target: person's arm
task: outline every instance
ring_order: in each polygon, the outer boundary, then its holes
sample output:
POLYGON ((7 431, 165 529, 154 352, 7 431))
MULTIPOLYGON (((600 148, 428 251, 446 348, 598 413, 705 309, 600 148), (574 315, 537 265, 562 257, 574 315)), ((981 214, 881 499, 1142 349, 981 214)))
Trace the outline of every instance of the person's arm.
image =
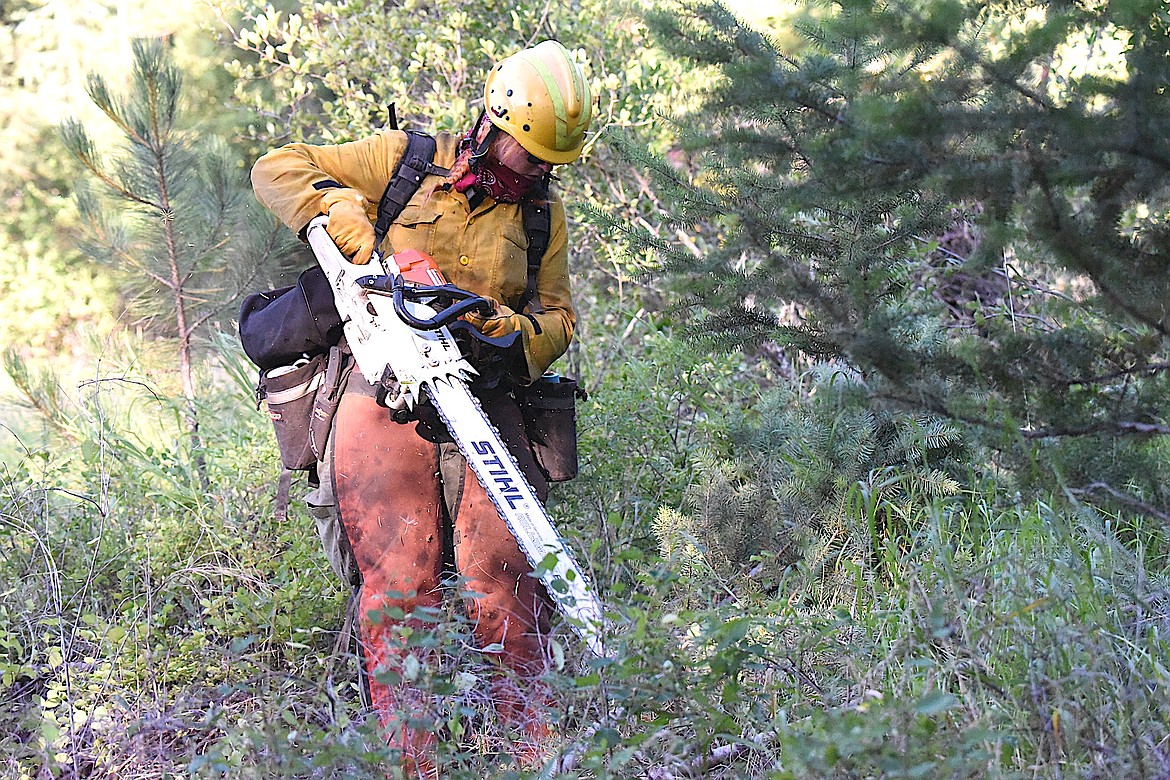
POLYGON ((468 315, 467 319, 488 336, 502 336, 519 329, 522 333, 529 381, 535 381, 566 351, 574 333, 576 318, 572 302, 568 269, 567 229, 563 202, 554 198, 551 203, 551 228, 549 244, 537 275, 536 293, 524 313, 518 313, 504 305, 499 305, 496 315, 485 318, 468 315))
POLYGON ((398 160, 406 149, 406 135, 400 132, 386 132, 353 142, 329 146, 318 146, 294 143, 270 151, 256 162, 250 174, 256 198, 299 236, 313 218, 327 212, 321 203, 323 193, 330 189, 349 188, 362 196, 367 215, 371 222, 376 218, 377 204, 398 160))

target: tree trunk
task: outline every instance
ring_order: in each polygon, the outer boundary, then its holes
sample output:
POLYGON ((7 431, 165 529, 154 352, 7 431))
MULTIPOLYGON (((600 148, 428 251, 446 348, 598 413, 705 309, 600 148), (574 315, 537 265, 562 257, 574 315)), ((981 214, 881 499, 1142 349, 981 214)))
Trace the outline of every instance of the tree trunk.
POLYGON ((191 349, 191 331, 188 325, 185 301, 185 280, 180 269, 178 253, 174 232, 173 213, 171 209, 164 158, 160 148, 157 152, 158 164, 158 178, 166 247, 170 273, 170 287, 174 300, 178 342, 180 377, 186 410, 185 415, 193 463, 202 488, 206 492, 210 487, 200 434, 198 428, 196 393, 193 371, 191 349))

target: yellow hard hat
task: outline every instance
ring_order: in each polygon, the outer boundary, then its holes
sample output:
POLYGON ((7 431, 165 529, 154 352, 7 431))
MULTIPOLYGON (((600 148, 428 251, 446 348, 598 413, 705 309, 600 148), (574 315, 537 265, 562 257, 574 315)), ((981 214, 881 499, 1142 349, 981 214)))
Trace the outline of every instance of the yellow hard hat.
POLYGON ((485 109, 490 122, 516 139, 529 153, 546 162, 554 164, 570 163, 580 156, 593 111, 591 91, 582 71, 559 42, 548 40, 502 60, 491 71, 485 84, 485 109))

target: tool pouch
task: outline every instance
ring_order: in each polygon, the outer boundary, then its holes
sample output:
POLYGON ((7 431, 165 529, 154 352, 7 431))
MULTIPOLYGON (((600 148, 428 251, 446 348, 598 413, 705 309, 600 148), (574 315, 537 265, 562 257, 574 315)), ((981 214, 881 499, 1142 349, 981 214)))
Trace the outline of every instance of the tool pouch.
POLYGON ((525 429, 536 461, 550 482, 562 482, 576 478, 578 471, 577 440, 575 406, 576 399, 588 397, 575 380, 553 374, 547 374, 538 381, 517 391, 517 399, 523 416, 525 429))
POLYGON ((331 425, 340 400, 344 377, 352 363, 341 346, 332 346, 327 353, 302 358, 291 365, 261 371, 257 394, 258 400, 264 402, 273 425, 283 467, 292 470, 309 469, 323 456, 331 425))

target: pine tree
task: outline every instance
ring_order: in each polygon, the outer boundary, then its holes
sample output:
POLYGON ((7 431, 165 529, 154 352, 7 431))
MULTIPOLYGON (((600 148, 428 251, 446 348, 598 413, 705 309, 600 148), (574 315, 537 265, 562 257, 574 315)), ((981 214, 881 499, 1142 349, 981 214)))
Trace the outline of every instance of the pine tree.
POLYGON ((695 65, 714 68, 720 77, 697 109, 676 118, 690 168, 627 143, 627 155, 648 170, 677 228, 698 231, 705 250, 696 254, 633 225, 612 224, 637 251, 653 251, 693 316, 691 333, 719 347, 748 347, 771 342, 820 358, 841 359, 860 370, 872 404, 964 422, 970 436, 992 446, 1025 486, 1033 481, 1164 519, 1170 517, 1164 465, 1170 394, 1170 269, 1165 248, 1170 225, 1170 104, 1162 93, 1170 75, 1170 25, 1160 2, 1116 0, 1087 4, 949 0, 840 0, 802 9, 795 42, 748 28, 720 4, 690 1, 650 19, 662 44, 695 65), (781 304, 796 304, 797 317, 779 317, 781 304))
POLYGON ((243 167, 217 139, 183 127, 182 74, 159 41, 135 41, 133 48, 134 65, 129 91, 124 96, 113 93, 101 75, 90 75, 87 94, 120 131, 124 141, 111 162, 105 161, 85 128, 74 119, 61 127, 65 143, 93 178, 78 185, 77 198, 85 229, 82 241, 88 253, 117 270, 130 296, 130 309, 158 335, 173 339, 182 395, 186 402, 186 420, 196 451, 199 447, 196 406, 195 353, 197 333, 252 285, 268 259, 281 249, 285 234, 266 213, 253 203, 243 167))

